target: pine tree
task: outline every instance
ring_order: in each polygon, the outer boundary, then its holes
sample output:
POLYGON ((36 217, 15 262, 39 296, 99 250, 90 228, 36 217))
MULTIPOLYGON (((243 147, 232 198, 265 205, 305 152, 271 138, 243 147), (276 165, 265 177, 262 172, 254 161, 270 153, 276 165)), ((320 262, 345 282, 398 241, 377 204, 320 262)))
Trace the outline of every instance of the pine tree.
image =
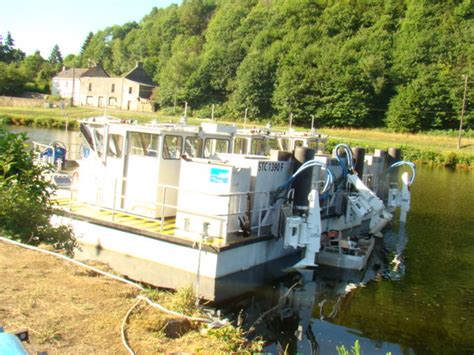
POLYGON ((80 55, 82 56, 87 47, 91 41, 93 37, 93 32, 89 32, 89 33, 86 38, 81 48, 80 55))
POLYGON ((53 48, 49 57, 49 61, 53 64, 59 65, 63 63, 63 58, 58 45, 56 44, 53 48))
POLYGON ((14 41, 12 37, 10 32, 7 32, 7 35, 5 39, 4 44, 9 50, 12 50, 14 46, 14 41))

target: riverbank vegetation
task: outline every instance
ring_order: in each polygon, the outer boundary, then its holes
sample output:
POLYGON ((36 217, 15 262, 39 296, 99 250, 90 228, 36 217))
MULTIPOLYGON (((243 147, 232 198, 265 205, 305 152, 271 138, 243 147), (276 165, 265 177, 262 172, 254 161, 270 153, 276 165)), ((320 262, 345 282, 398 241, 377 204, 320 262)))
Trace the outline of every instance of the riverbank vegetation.
POLYGON ((340 129, 322 128, 321 132, 328 134, 330 138, 326 150, 331 151, 334 146, 339 143, 347 143, 353 146, 360 146, 366 148, 368 152, 372 152, 376 149, 381 149, 386 150, 390 147, 396 147, 401 148, 403 157, 406 160, 424 164, 443 166, 454 168, 455 167, 474 168, 474 136, 472 131, 467 132, 466 136, 462 138, 462 149, 457 150, 458 137, 454 135, 440 135, 438 131, 432 132, 426 132, 414 134, 390 132, 391 131, 372 129, 340 129))
MULTIPOLYGON (((474 130, 463 131, 462 144, 462 149, 457 150, 457 131, 430 131, 413 134, 409 133, 398 133, 383 129, 339 129, 325 127, 317 130, 330 136, 329 144, 326 149, 328 153, 335 145, 342 142, 365 147, 371 152, 375 149, 386 149, 390 147, 398 147, 402 148, 404 158, 421 163, 454 167, 461 167, 474 168, 474 130)), ((78 129, 78 124, 77 120, 82 118, 103 115, 104 109, 84 107, 75 107, 62 109, 56 108, 0 107, 0 123, 16 125, 23 125, 44 128, 53 128, 64 129, 67 121, 69 129, 78 129)), ((108 110, 108 114, 123 120, 136 120, 143 123, 147 123, 154 119, 160 122, 177 122, 179 117, 160 112, 150 113, 138 113, 116 110, 108 110)), ((188 122, 199 125, 200 118, 190 117, 188 122)), ((249 121, 248 126, 258 126, 261 122, 249 121)), ((242 126, 242 120, 235 122, 228 119, 227 123, 236 123, 242 126)), ((274 129, 285 130, 283 126, 274 129)))
POLYGON ((270 121, 274 124, 286 122, 291 114, 295 125, 309 127, 312 115, 321 127, 384 127, 401 132, 415 132, 439 129, 456 129, 459 125, 465 85, 463 75, 468 77, 464 124, 471 129, 474 123, 474 91, 469 88, 474 72, 473 31, 474 11, 470 0, 432 2, 383 0, 323 2, 282 0, 278 1, 250 1, 186 0, 179 5, 174 4, 164 8, 155 8, 140 21, 112 26, 87 35, 79 53, 63 59, 57 46, 46 61, 37 53, 27 57, 15 47, 11 34, 0 48, 0 94, 17 93, 31 87, 46 87, 54 72, 62 67, 86 67, 90 62, 102 64, 110 74, 120 75, 134 67, 136 61, 142 61, 145 69, 158 85, 152 98, 159 109, 170 113, 187 102, 197 116, 210 116, 211 105, 215 105, 215 116, 233 120, 243 118, 245 111, 253 121, 270 121))
POLYGON ((25 143, 27 139, 26 135, 9 133, 0 126, 0 234, 20 242, 35 245, 42 243, 53 245, 57 249, 61 249, 71 254, 76 244, 73 234, 70 228, 66 226, 52 226, 50 220, 53 213, 53 204, 50 197, 54 189, 53 184, 44 177, 50 171, 50 167, 33 164, 32 155, 25 143))

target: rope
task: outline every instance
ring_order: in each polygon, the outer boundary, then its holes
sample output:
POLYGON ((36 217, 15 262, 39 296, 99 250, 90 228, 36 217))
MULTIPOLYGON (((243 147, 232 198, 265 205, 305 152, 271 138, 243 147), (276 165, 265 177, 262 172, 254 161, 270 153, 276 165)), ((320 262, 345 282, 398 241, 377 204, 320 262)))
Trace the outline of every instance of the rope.
POLYGON ((144 296, 139 295, 136 299, 146 301, 149 305, 162 311, 163 312, 177 317, 184 318, 191 321, 207 323, 213 323, 214 321, 210 319, 197 317, 188 316, 178 312, 170 310, 164 307, 159 304, 152 301, 148 298, 144 296))
POLYGON ((31 250, 38 251, 64 260, 74 264, 85 268, 107 277, 111 278, 118 281, 125 283, 141 290, 145 290, 143 286, 123 278, 104 271, 68 257, 60 254, 29 245, 14 241, 4 237, 0 237, 1 241, 21 247, 31 250))
POLYGON ((130 308, 126 314, 122 322, 121 327, 121 338, 124 345, 127 350, 129 351, 130 355, 135 355, 134 351, 131 348, 128 344, 127 341, 125 333, 125 328, 128 319, 133 310, 137 307, 141 300, 139 298, 130 308))

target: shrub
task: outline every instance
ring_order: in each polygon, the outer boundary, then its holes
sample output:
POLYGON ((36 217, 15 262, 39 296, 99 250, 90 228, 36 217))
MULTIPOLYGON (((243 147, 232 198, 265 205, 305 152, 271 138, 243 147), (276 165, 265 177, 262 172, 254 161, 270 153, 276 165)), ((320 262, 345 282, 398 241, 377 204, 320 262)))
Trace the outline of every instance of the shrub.
POLYGON ((33 164, 32 153, 28 152, 26 142, 27 138, 25 134, 11 134, 0 127, 0 207, 0 232, 17 241, 34 245, 44 243, 52 245, 58 249, 64 249, 70 254, 77 244, 70 228, 64 226, 54 227, 50 224, 50 219, 53 213, 53 206, 51 200, 51 195, 54 190, 53 184, 45 179, 45 173, 49 172, 50 168, 33 164))

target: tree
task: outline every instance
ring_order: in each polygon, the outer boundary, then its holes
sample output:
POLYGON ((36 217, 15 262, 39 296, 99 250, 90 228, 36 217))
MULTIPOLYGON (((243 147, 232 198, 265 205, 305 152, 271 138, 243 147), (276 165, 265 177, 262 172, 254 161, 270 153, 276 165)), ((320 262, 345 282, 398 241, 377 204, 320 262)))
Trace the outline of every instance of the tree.
POLYGON ((15 62, 19 62, 25 58, 25 53, 18 49, 14 48, 14 41, 12 37, 10 32, 8 32, 3 45, 0 45, 0 61, 2 61, 8 63, 15 62))
POLYGON ((63 58, 58 45, 56 43, 52 49, 51 53, 49 57, 49 62, 57 66, 58 66, 62 65, 63 61, 63 58))
POLYGON ((54 211, 51 199, 51 194, 55 187, 45 179, 45 174, 50 168, 34 164, 31 152, 27 151, 26 135, 22 134, 18 135, 10 133, 0 127, 0 206, 0 232, 13 239, 21 242, 36 245, 43 243, 52 244, 55 248, 64 249, 70 253, 77 244, 69 227, 62 226, 54 228, 50 223, 50 219, 54 211))
POLYGON ((19 69, 16 63, 5 64, 7 63, 0 62, 0 95, 9 95, 14 96, 20 94, 24 89, 27 79, 23 72, 19 69))
POLYGON ((82 46, 80 51, 80 55, 82 56, 87 48, 92 39, 94 35, 93 32, 89 32, 82 46))

